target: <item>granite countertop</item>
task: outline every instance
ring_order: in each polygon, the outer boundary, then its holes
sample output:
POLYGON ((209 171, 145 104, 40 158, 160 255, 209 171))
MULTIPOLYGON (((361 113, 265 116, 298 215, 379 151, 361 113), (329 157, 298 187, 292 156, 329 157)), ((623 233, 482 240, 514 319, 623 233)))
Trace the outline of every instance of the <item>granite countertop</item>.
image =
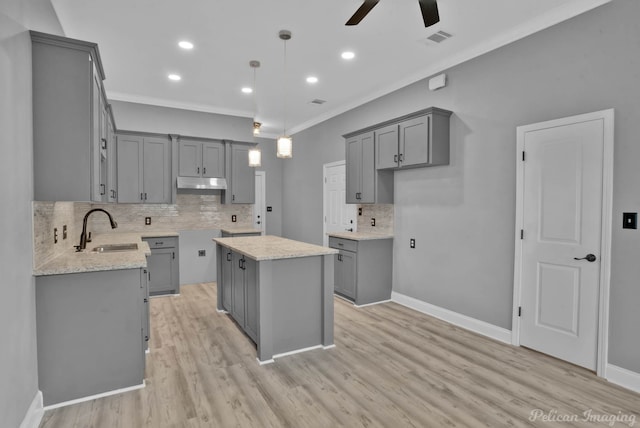
POLYGON ((385 239, 392 239, 395 237, 390 234, 384 234, 369 232, 348 232, 335 232, 327 233, 328 237, 333 237, 346 239, 358 241, 368 240, 385 239))
POLYGON ((275 236, 268 235, 264 236, 242 237, 214 238, 213 240, 223 246, 257 261, 261 261, 314 256, 323 255, 337 254, 338 250, 275 236))
POLYGON ((140 268, 147 266, 146 257, 151 254, 148 244, 141 239, 145 237, 161 237, 178 236, 178 232, 154 232, 144 233, 127 232, 123 233, 111 233, 96 235, 91 242, 87 242, 87 248, 81 252, 77 252, 73 246, 57 257, 40 266, 34 268, 34 275, 39 276, 76 273, 140 268), (124 243, 138 243, 138 250, 104 253, 99 253, 91 251, 95 247, 111 244, 121 244, 124 243))
POLYGON ((220 229, 222 232, 231 234, 238 233, 260 233, 263 231, 250 226, 228 226, 220 229))

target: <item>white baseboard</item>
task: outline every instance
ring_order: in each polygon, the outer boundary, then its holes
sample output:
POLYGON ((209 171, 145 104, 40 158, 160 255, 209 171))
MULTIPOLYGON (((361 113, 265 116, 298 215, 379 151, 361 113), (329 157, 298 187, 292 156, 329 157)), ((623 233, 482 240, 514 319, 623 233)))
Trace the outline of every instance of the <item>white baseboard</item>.
POLYGON ((606 370, 606 379, 610 382, 631 390, 640 393, 640 374, 608 363, 606 370))
POLYGON ((145 387, 145 381, 143 380, 142 384, 101 393, 76 399, 54 404, 44 407, 45 411, 67 406, 105 397, 135 390, 140 389, 145 387))
POLYGON ((417 299, 396 292, 392 292, 391 300, 394 302, 426 314, 440 319, 460 327, 504 343, 511 344, 511 331, 507 329, 493 325, 483 321, 472 318, 444 308, 439 307, 417 299))
POLYGON ((43 399, 42 392, 38 391, 35 396, 31 404, 28 409, 22 422, 18 428, 38 428, 41 421, 44 413, 43 404, 43 399))
POLYGON ((357 308, 362 308, 366 307, 380 304, 385 303, 391 302, 393 300, 389 299, 387 300, 379 301, 365 304, 359 305, 355 304, 353 305, 357 308))

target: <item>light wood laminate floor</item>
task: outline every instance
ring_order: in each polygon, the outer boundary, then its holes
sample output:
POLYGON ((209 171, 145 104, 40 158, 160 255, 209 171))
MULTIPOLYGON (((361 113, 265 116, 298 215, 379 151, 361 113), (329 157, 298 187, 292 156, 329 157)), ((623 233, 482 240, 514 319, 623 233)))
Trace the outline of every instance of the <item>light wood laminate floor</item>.
POLYGON ((608 422, 585 421, 584 411, 593 416, 627 418, 626 423, 616 422, 615 426, 630 426, 629 418, 640 415, 640 395, 608 383, 586 370, 524 348, 512 347, 472 333, 394 303, 387 303, 358 309, 340 299, 335 299, 335 349, 315 350, 278 359, 273 364, 262 366, 257 364, 255 347, 227 315, 216 313, 216 287, 214 283, 181 286, 181 296, 151 299, 151 353, 147 356, 146 388, 45 412, 40 428, 233 427, 397 427, 609 426, 608 422), (556 421, 530 420, 531 412, 537 409, 545 416, 556 421), (558 422, 562 418, 574 419, 569 422, 558 422))

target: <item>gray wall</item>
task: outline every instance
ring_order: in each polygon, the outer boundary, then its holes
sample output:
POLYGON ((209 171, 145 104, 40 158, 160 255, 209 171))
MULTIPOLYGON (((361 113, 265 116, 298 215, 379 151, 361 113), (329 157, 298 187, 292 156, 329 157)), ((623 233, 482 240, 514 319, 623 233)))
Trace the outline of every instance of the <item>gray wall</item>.
MULTIPOLYGON (((263 138, 254 138, 252 134, 252 119, 248 118, 221 115, 127 102, 117 101, 110 101, 113 107, 114 117, 118 130, 173 134, 195 137, 223 139, 258 143, 262 151, 262 166, 255 169, 266 171, 266 204, 273 207, 273 211, 267 214, 267 234, 276 235, 282 235, 282 160, 275 158, 275 140, 263 138)), ((108 89, 108 80, 106 84, 108 89)))
POLYGON ((2 199, 0 210, 0 233, 3 238, 0 247, 0 264, 2 297, 0 301, 0 341, 2 348, 0 355, 0 427, 18 427, 25 417, 26 412, 38 390, 36 340, 34 279, 32 275, 32 256, 33 244, 31 219, 32 215, 31 202, 33 198, 32 106, 31 95, 31 44, 27 28, 61 34, 60 26, 48 1, 3 0, 0 4, 0 126, 3 139, 3 154, 0 158, 0 192, 2 199))
POLYGON ((611 306, 610 363, 640 373, 640 342, 636 339, 640 316, 637 306, 640 301, 640 231, 621 230, 622 211, 640 211, 640 193, 636 185, 640 180, 640 145, 637 141, 640 130, 640 28, 637 18, 640 14, 640 3, 636 0, 615 0, 607 5, 448 70, 449 86, 436 92, 428 92, 426 80, 416 83, 295 135, 293 159, 285 163, 283 189, 283 234, 287 237, 317 243, 322 243, 322 163, 344 159, 342 134, 429 106, 437 106, 454 111, 451 126, 451 165, 397 172, 395 178, 394 291, 507 329, 511 328, 514 250, 515 204, 516 126, 614 107, 616 111, 611 306), (417 249, 409 250, 408 238, 416 238, 417 249))

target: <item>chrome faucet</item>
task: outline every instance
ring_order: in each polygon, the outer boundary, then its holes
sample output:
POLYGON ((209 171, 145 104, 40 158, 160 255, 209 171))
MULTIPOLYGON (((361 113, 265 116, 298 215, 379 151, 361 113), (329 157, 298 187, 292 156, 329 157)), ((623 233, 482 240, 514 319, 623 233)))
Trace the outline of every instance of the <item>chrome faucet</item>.
POLYGON ((87 227, 87 223, 89 215, 96 211, 100 211, 105 213, 109 218, 110 223, 112 228, 113 229, 117 228, 117 224, 112 217, 110 213, 103 209, 99 208, 95 208, 88 211, 85 215, 83 221, 83 226, 82 231, 80 237, 80 241, 79 245, 75 246, 77 253, 85 249, 86 249, 87 237, 87 233, 86 231, 87 227))

